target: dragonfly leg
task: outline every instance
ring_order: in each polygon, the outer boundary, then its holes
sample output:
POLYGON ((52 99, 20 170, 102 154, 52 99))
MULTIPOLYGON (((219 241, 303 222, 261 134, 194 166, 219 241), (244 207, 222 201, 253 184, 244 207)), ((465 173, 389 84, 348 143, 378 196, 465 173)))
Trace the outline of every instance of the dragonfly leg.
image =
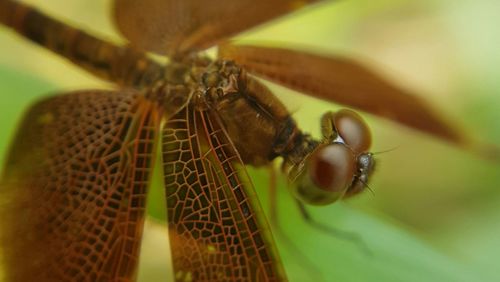
POLYGON ((269 218, 270 224, 274 227, 278 227, 278 215, 277 188, 277 176, 276 169, 272 164, 269 167, 269 218))
POLYGON ((369 248, 360 235, 354 232, 347 231, 335 228, 336 227, 329 226, 320 222, 316 221, 311 215, 304 204, 297 199, 296 198, 296 203, 304 221, 310 226, 335 238, 348 241, 354 244, 364 253, 369 256, 373 255, 372 251, 369 248))
POLYGON ((278 208, 277 187, 278 189, 277 181, 277 177, 276 168, 271 164, 269 167, 269 213, 269 221, 272 227, 273 234, 279 239, 294 256, 299 262, 298 264, 302 266, 305 270, 311 274, 312 281, 324 281, 324 279, 314 263, 306 257, 299 247, 288 237, 286 233, 279 224, 278 208))

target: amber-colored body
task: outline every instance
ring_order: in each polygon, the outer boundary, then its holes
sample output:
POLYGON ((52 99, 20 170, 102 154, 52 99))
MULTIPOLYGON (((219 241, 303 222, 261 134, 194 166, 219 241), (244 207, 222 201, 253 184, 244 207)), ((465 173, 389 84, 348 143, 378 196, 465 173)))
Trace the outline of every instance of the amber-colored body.
MULTIPOLYGON (((268 226, 245 170, 245 165, 265 165, 277 157, 283 157, 283 170, 292 182, 298 180, 299 194, 318 204, 325 204, 362 191, 373 169, 373 160, 368 151, 369 133, 354 134, 334 123, 341 115, 327 114, 323 126, 323 140, 315 140, 300 131, 284 106, 269 90, 247 71, 324 99, 335 100, 391 119, 461 145, 467 145, 465 138, 446 124, 420 100, 397 88, 354 62, 283 49, 220 45, 219 59, 211 60, 197 53, 232 35, 315 1, 280 1, 222 0, 210 7, 193 0, 173 0, 115 1, 115 19, 120 29, 133 46, 116 46, 54 20, 31 8, 11 0, 0 0, 0 22, 36 43, 66 58, 97 76, 116 84, 117 91, 80 91, 50 98, 35 104, 26 115, 11 149, 0 188, 0 196, 9 202, 0 208, 1 230, 0 241, 7 278, 12 281, 131 281, 135 279, 144 215, 145 201, 155 152, 161 151, 169 229, 175 280, 180 281, 287 281, 268 226), (165 65, 150 59, 146 51, 170 55, 171 61, 165 65), (341 181, 333 181, 337 168, 349 163, 341 181), (310 186, 318 185, 306 175, 313 175, 322 186, 309 193, 310 186), (329 159, 327 152, 340 151, 343 158, 329 159), (308 167, 318 167, 329 174, 325 178, 308 167), (361 150, 352 149, 360 143, 361 150)), ((353 114, 343 112, 356 129, 366 130, 362 120, 353 114)))

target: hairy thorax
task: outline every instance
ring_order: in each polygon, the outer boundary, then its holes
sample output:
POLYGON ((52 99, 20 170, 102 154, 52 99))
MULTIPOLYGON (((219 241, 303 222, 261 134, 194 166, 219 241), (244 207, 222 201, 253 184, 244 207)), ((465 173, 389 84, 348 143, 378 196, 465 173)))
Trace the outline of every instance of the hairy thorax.
POLYGON ((198 108, 215 109, 224 125, 230 140, 232 140, 244 163, 257 166, 266 164, 285 150, 298 131, 293 120, 289 115, 284 105, 271 93, 269 89, 253 77, 249 75, 232 61, 219 60, 213 61, 207 58, 195 57, 183 62, 170 64, 165 73, 169 93, 165 96, 171 96, 164 101, 164 108, 168 112, 171 107, 173 97, 181 95, 188 98, 185 103, 194 103, 198 108))

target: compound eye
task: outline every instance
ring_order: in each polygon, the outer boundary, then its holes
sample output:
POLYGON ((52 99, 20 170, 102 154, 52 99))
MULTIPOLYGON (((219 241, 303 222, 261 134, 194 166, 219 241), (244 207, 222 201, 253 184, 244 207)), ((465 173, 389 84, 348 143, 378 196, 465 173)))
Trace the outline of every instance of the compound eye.
POLYGON ((303 174, 298 178, 297 182, 289 186, 292 192, 297 198, 306 203, 314 205, 326 205, 341 199, 352 184, 354 177, 356 162, 355 156, 351 149, 341 142, 328 145, 324 145, 317 148, 308 159, 307 168, 303 174))
POLYGON ((357 153, 366 152, 370 148, 371 144, 371 136, 369 128, 360 115, 353 111, 345 109, 343 109, 334 114, 334 123, 339 135, 349 147, 357 153))
POLYGON ((352 152, 344 145, 335 143, 318 149, 310 158, 310 162, 309 175, 313 184, 322 190, 329 192, 343 193, 347 190, 353 179, 356 162, 352 152))

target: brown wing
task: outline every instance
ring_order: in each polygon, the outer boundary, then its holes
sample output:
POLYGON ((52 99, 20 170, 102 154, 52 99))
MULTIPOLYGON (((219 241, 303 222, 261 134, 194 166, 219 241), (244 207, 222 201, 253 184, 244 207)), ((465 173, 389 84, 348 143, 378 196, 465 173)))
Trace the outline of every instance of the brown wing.
POLYGON ((146 194, 155 142, 155 134, 159 128, 159 115, 154 109, 153 104, 135 93, 126 92, 86 91, 55 97, 40 102, 30 109, 21 126, 10 153, 0 188, 0 197, 2 201, 0 217, 1 253, 5 261, 7 281, 133 281, 135 276, 143 224, 146 194))
POLYGON ((354 107, 395 121, 402 124, 428 133, 440 138, 462 145, 468 145, 468 142, 463 135, 444 120, 423 100, 396 86, 367 68, 352 60, 335 57, 323 56, 285 49, 249 46, 228 45, 220 46, 219 57, 226 59, 233 59, 243 66, 250 72, 289 87, 322 99, 354 107))
POLYGON ((174 267, 174 275, 177 281, 282 281, 286 279, 267 224, 241 160, 220 124, 217 115, 207 110, 195 110, 191 104, 166 123, 162 136, 163 161, 167 202, 169 231, 174 267))
POLYGON ((185 52, 202 50, 212 46, 224 39, 250 28, 285 14, 313 2, 318 2, 322 0, 275 0, 271 1, 259 0, 217 0, 213 1, 193 0, 115 0, 115 19, 119 29, 132 44, 142 49, 163 54, 185 53, 185 52))

